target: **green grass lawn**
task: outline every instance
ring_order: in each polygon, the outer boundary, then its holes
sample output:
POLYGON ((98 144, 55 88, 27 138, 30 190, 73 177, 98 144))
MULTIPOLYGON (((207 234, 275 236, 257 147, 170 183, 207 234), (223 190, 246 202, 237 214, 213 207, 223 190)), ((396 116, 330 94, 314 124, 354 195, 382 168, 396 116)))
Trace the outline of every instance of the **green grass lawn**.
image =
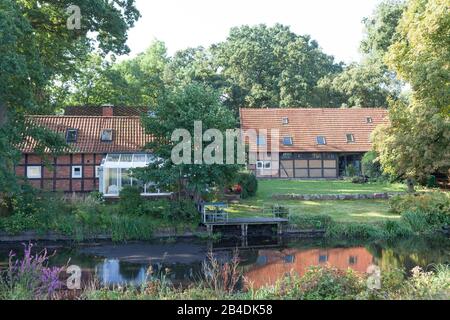
POLYGON ((366 193, 389 192, 399 192, 406 191, 406 187, 401 184, 375 183, 361 184, 354 184, 348 181, 339 181, 273 180, 259 180, 258 193, 253 197, 248 199, 242 200, 237 204, 232 204, 229 210, 231 217, 262 216, 270 214, 264 212, 263 207, 273 204, 277 204, 289 207, 292 214, 309 214, 313 215, 324 214, 329 215, 337 222, 377 222, 389 219, 400 219, 399 215, 394 214, 389 211, 388 201, 383 199, 369 200, 340 200, 318 201, 280 200, 275 200, 270 197, 274 194, 335 194, 366 193))
POLYGON ((392 184, 375 182, 373 183, 357 184, 342 180, 274 180, 259 180, 258 191, 256 197, 257 198, 269 199, 273 194, 344 194, 367 193, 390 192, 399 192, 406 191, 407 187, 403 184, 397 183, 392 184))

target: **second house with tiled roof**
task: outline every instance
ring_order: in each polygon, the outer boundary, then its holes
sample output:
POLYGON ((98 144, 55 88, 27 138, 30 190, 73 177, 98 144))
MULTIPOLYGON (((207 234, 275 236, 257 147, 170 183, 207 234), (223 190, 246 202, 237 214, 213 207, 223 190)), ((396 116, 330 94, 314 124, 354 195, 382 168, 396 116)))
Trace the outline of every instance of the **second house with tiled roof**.
POLYGON ((257 132, 257 137, 253 143, 250 139, 245 139, 250 146, 249 152, 255 154, 256 163, 249 165, 249 169, 253 170, 258 177, 277 178, 316 179, 321 178, 337 178, 344 175, 349 168, 353 169, 357 174, 361 172, 361 160, 363 155, 371 149, 371 134, 377 125, 388 123, 387 110, 379 108, 272 108, 264 109, 240 108, 240 115, 241 128, 245 132, 252 129, 257 132), (272 143, 271 139, 273 131, 277 133, 277 144, 272 143), (259 150, 267 148, 267 154, 259 150))

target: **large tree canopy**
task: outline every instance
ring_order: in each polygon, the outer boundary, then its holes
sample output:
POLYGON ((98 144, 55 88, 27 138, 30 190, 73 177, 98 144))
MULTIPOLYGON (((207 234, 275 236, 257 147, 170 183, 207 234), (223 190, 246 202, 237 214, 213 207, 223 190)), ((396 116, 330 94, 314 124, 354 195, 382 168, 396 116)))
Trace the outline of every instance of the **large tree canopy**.
POLYGON ((292 32, 288 27, 278 24, 271 28, 265 25, 236 27, 231 29, 227 40, 212 47, 215 62, 228 85, 225 90, 231 104, 235 108, 244 106, 253 107, 268 107, 317 106, 320 100, 316 89, 319 79, 327 75, 341 71, 341 66, 335 63, 333 57, 325 54, 319 47, 317 43, 308 36, 300 36, 292 32))
POLYGON ((203 140, 203 135, 207 133, 207 129, 216 129, 223 134, 223 142, 225 148, 225 130, 236 128, 237 122, 232 112, 221 102, 219 93, 207 86, 199 84, 191 84, 178 87, 169 92, 164 99, 160 100, 152 115, 143 118, 143 123, 146 129, 155 138, 148 146, 158 160, 147 168, 140 176, 146 181, 155 181, 163 189, 169 189, 175 190, 183 183, 184 187, 197 197, 208 189, 216 187, 221 188, 230 183, 240 167, 236 164, 224 164, 219 160, 217 164, 211 165, 205 162, 203 150, 207 151, 206 147, 212 142, 220 144, 211 149, 209 154, 218 155, 221 141, 220 137, 212 136, 209 142, 203 140), (188 149, 182 151, 180 156, 187 156, 191 159, 191 163, 174 164, 171 157, 175 146, 182 142, 188 142, 188 149), (194 144, 195 133, 194 128, 194 121, 201 121, 202 127, 200 134, 200 140, 201 150, 195 149, 194 144), (172 141, 173 134, 176 129, 183 129, 190 137, 182 137, 180 141, 172 141), (200 163, 195 162, 195 155, 196 151, 200 151, 200 163))
POLYGON ((399 98, 401 90, 401 84, 398 80, 393 72, 388 69, 383 59, 389 47, 393 42, 396 36, 396 29, 404 9, 404 1, 392 0, 385 0, 378 5, 371 16, 367 17, 363 21, 365 29, 364 36, 360 47, 363 57, 361 63, 354 63, 344 68, 343 73, 333 74, 328 76, 320 80, 319 86, 326 102, 327 98, 330 105, 334 106, 365 107, 388 107, 388 99, 390 98, 395 100, 399 98))
POLYGON ((438 107, 447 117, 450 113, 450 19, 449 9, 450 5, 449 0, 409 0, 407 8, 398 26, 398 39, 389 49, 386 59, 388 66, 397 72, 398 76, 411 85, 413 92, 417 99, 426 100, 426 103, 438 107))
POLYGON ((319 81, 319 87, 322 91, 324 102, 328 101, 329 105, 334 106, 363 107, 381 107, 388 108, 388 98, 397 98, 400 93, 400 85, 392 73, 388 72, 387 68, 383 65, 376 62, 371 63, 353 64, 345 68, 342 73, 324 78, 319 81))
POLYGON ((61 82, 62 84, 55 93, 55 98, 63 105, 100 105, 104 104, 138 106, 142 106, 155 105, 158 99, 163 95, 165 88, 164 76, 166 67, 169 60, 167 56, 165 44, 159 41, 154 41, 145 52, 141 53, 137 57, 119 62, 108 61, 97 54, 90 55, 88 59, 79 63, 77 66, 76 74, 61 82))
POLYGON ((88 54, 96 48, 102 54, 122 54, 129 51, 125 43, 127 36, 127 31, 139 16, 132 0, 117 0, 113 1, 93 0, 80 1, 79 6, 82 18, 80 28, 72 30, 67 27, 67 21, 71 14, 65 10, 74 2, 69 0, 51 1, 19 0, 0 0, 0 153, 0 194, 11 191, 14 184, 13 166, 20 154, 16 148, 25 135, 31 135, 40 144, 52 144, 56 147, 62 140, 47 132, 39 132, 26 126, 23 115, 28 114, 53 111, 55 107, 51 98, 50 86, 57 80, 74 72, 77 61, 84 60, 88 54))
POLYGON ((361 43, 360 48, 363 53, 373 59, 380 61, 382 61, 384 55, 390 46, 394 41, 396 34, 396 29, 405 8, 405 0, 383 0, 376 8, 372 15, 363 19, 364 27, 364 37, 361 43))
POLYGON ((386 58, 387 64, 405 81, 411 85, 412 91, 411 98, 409 103, 398 102, 392 105, 389 111, 390 125, 385 128, 380 128, 375 134, 375 148, 380 154, 380 161, 385 171, 396 176, 423 179, 428 175, 437 172, 447 173, 450 168, 450 125, 449 114, 450 92, 449 84, 450 38, 450 16, 448 12, 449 0, 410 0, 397 29, 398 33, 396 40, 389 48, 386 58))

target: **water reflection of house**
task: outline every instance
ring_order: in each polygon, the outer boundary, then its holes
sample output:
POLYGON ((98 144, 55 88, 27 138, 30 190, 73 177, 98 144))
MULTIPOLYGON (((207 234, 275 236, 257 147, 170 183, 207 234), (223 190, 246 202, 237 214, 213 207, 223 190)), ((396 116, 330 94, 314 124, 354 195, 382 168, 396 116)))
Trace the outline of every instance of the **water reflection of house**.
POLYGON ((245 278, 257 288, 267 284, 274 284, 281 276, 294 272, 301 276, 311 266, 328 265, 333 266, 341 270, 346 270, 350 268, 358 272, 364 273, 373 262, 373 256, 363 247, 358 247, 354 248, 315 249, 300 250, 296 249, 274 250, 260 250, 256 264, 245 273, 245 278))

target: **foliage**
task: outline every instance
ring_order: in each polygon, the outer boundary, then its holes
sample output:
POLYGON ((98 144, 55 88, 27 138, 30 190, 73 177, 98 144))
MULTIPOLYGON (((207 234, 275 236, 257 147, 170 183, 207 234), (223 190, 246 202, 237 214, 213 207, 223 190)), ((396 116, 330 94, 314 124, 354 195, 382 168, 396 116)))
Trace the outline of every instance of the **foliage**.
POLYGON ((329 100, 327 105, 349 107, 368 107, 387 108, 389 98, 398 98, 400 93, 400 85, 395 79, 393 75, 386 71, 386 67, 379 63, 374 63, 366 62, 361 64, 352 64, 348 66, 340 73, 325 77, 320 80, 318 86, 324 95, 328 95, 329 100))
POLYGON ((258 107, 316 106, 322 104, 316 86, 321 77, 341 71, 341 66, 334 63, 333 58, 323 53, 316 42, 308 36, 299 36, 292 32, 289 27, 278 24, 272 27, 261 24, 256 26, 244 26, 232 28, 226 41, 214 45, 211 49, 216 65, 221 68, 221 72, 227 84, 224 91, 228 99, 227 103, 235 110, 241 106, 258 107))
POLYGON ((389 111, 390 125, 379 129, 374 136, 374 146, 380 155, 380 161, 385 172, 400 177, 415 178, 424 183, 427 176, 439 172, 447 175, 450 168, 450 153, 448 146, 450 142, 449 102, 450 98, 448 61, 449 61, 450 16, 448 14, 448 0, 409 0, 399 23, 394 43, 390 46, 385 58, 386 63, 399 77, 410 85, 412 90, 412 96, 409 103, 396 102, 392 103, 389 111))
POLYGON ((15 259, 16 254, 11 251, 9 255, 9 261, 8 268, 0 274, 0 299, 9 299, 13 300, 18 299, 49 299, 53 298, 57 290, 61 288, 62 284, 58 278, 62 268, 52 267, 48 267, 48 261, 49 257, 45 248, 41 253, 32 254, 32 249, 33 245, 31 243, 25 246, 23 259, 15 259))
POLYGON ((362 170, 363 175, 368 177, 370 179, 376 179, 380 177, 381 175, 381 168, 380 164, 378 160, 378 154, 374 151, 373 150, 364 154, 364 155, 361 162, 362 170))
POLYGON ((223 262, 218 260, 213 254, 212 252, 209 252, 206 260, 202 263, 203 283, 205 287, 210 289, 216 292, 216 293, 221 292, 231 293, 235 291, 242 277, 241 271, 239 269, 239 257, 238 252, 236 249, 230 262, 227 261, 223 262))
POLYGON ((51 98, 51 86, 66 76, 74 74, 74 64, 85 59, 87 55, 96 48, 101 54, 121 54, 129 52, 126 44, 127 30, 133 26, 139 15, 133 0, 127 1, 106 2, 102 0, 89 0, 78 3, 83 16, 81 29, 71 31, 67 26, 68 14, 65 9, 74 2, 70 0, 50 1, 19 0, 21 1, 4 0, 0 1, 0 46, 2 50, 2 58, 0 62, 0 198, 9 197, 17 191, 18 185, 13 168, 20 158, 18 147, 25 137, 32 137, 37 144, 36 153, 43 152, 45 147, 49 147, 51 152, 61 151, 63 139, 55 133, 25 123, 24 114, 51 113, 57 109, 56 101, 51 98))
POLYGON ((327 215, 291 215, 289 219, 289 224, 304 229, 318 229, 325 230, 329 227, 334 223, 331 217, 327 215))
POLYGON ((408 194, 395 196, 390 199, 389 204, 392 211, 396 213, 402 213, 408 211, 416 211, 433 212, 439 214, 450 214, 450 196, 448 193, 439 191, 434 191, 432 192, 428 192, 415 195, 416 194, 408 194))
POLYGON ((5 231, 9 234, 16 234, 26 231, 34 231, 40 234, 51 232, 68 236, 76 241, 80 241, 91 238, 105 237, 111 237, 113 241, 142 240, 148 240, 152 238, 154 230, 170 227, 181 228, 195 228, 199 216, 192 201, 184 201, 180 203, 168 200, 144 201, 140 207, 130 207, 134 212, 130 214, 130 210, 122 211, 119 204, 107 204, 93 196, 82 198, 67 199, 58 194, 40 194, 33 198, 33 211, 18 212, 6 217, 0 217, 0 230, 5 231))
POLYGON ((364 19, 363 21, 365 29, 364 32, 364 38, 361 42, 361 51, 365 54, 379 61, 382 60, 384 55, 392 43, 394 42, 396 34, 396 30, 405 8, 405 1, 399 0, 384 0, 378 4, 373 14, 369 17, 364 19))
POLYGON ((367 182, 367 178, 363 176, 354 176, 353 178, 352 176, 351 182, 354 183, 360 184, 365 183, 367 182))
POLYGON ((386 235, 382 227, 379 226, 379 225, 367 223, 356 223, 350 222, 348 223, 336 223, 327 228, 326 233, 326 237, 331 238, 340 239, 382 239, 386 237, 386 235))
POLYGON ((130 214, 139 214, 140 208, 143 203, 143 200, 141 196, 141 193, 138 187, 132 186, 126 186, 121 189, 119 196, 119 209, 121 213, 125 214, 129 213, 130 214))
POLYGON ((254 196, 256 194, 258 187, 258 181, 255 176, 254 173, 247 171, 241 171, 243 172, 239 172, 237 176, 236 183, 241 186, 242 189, 241 194, 241 198, 246 199, 246 198, 254 196))
POLYGON ((419 267, 414 268, 412 271, 412 276, 398 292, 390 295, 390 298, 394 298, 422 300, 448 300, 450 296, 450 284, 448 280, 450 277, 450 266, 440 265, 434 267, 434 271, 426 272, 419 267))
POLYGON ((441 111, 443 116, 448 115, 450 96, 450 76, 448 63, 449 59, 450 17, 448 13, 448 0, 410 0, 397 28, 398 34, 395 41, 389 49, 386 59, 387 64, 402 78, 410 84, 416 100, 424 102, 427 107, 434 107, 441 111))
POLYGON ((163 96, 165 89, 165 83, 164 76, 168 61, 167 51, 163 42, 154 40, 145 51, 134 58, 118 62, 113 59, 107 59, 97 54, 91 54, 84 60, 77 62, 75 76, 71 75, 64 80, 62 85, 54 88, 54 96, 62 106, 71 105, 102 105, 106 103, 114 105, 143 106, 155 105, 158 99, 163 96))
POLYGON ((413 104, 407 105, 399 101, 391 105, 389 111, 390 125, 382 126, 377 127, 373 133, 373 147, 379 155, 379 160, 383 168, 383 172, 397 179, 404 178, 414 178, 421 182, 425 182, 428 176, 437 172, 447 173, 450 167, 450 157, 448 145, 450 144, 450 129, 449 120, 439 113, 436 106, 430 105, 414 100, 413 104))
POLYGON ((344 272, 331 267, 311 267, 300 280, 299 283, 300 290, 302 294, 301 298, 305 300, 346 300, 353 299, 365 286, 363 278, 350 269, 344 272))
POLYGON ((349 164, 349 166, 348 164, 345 170, 345 175, 348 177, 354 177, 357 173, 357 171, 354 165, 353 164, 349 164))
MULTIPOLYGON (((214 164, 198 163, 192 143, 194 139, 194 121, 201 121, 202 129, 202 138, 208 129, 217 129, 225 136, 225 130, 235 128, 236 120, 231 111, 223 105, 217 92, 203 85, 197 84, 191 84, 172 90, 163 101, 161 101, 155 109, 153 115, 143 118, 143 124, 146 130, 152 133, 154 141, 148 145, 157 159, 139 174, 144 181, 155 181, 161 189, 181 191, 182 187, 198 201, 201 194, 211 189, 220 188, 232 182, 241 165, 224 164, 226 160, 210 148, 210 143, 201 140, 202 148, 206 154, 208 145, 214 164), (188 163, 175 164, 171 158, 181 144, 188 144, 188 154, 179 149, 176 155, 189 158, 188 163), (184 133, 191 136, 181 136, 181 141, 172 141, 172 135, 176 129, 185 129, 184 133)), ((210 140, 212 144, 220 144, 220 137, 213 134, 210 140)), ((224 145, 222 154, 226 154, 224 145)))

